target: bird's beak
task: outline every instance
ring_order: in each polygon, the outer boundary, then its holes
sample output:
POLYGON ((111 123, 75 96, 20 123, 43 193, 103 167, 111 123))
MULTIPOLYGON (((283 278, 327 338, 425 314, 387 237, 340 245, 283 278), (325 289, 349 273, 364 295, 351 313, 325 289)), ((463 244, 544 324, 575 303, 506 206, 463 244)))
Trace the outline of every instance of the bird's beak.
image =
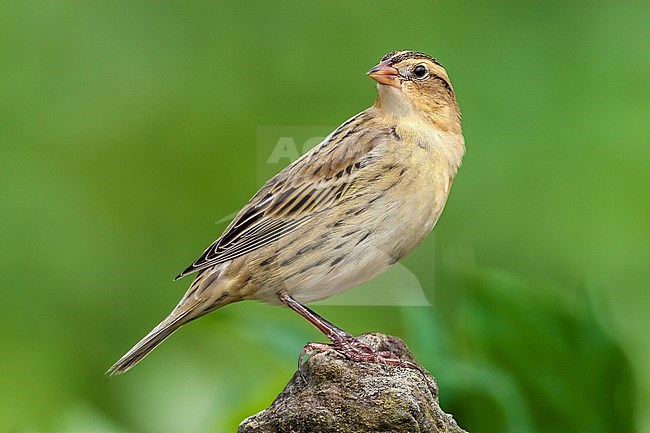
POLYGON ((367 72, 367 75, 379 83, 389 85, 397 88, 401 88, 401 83, 398 70, 390 65, 388 60, 378 64, 367 72))

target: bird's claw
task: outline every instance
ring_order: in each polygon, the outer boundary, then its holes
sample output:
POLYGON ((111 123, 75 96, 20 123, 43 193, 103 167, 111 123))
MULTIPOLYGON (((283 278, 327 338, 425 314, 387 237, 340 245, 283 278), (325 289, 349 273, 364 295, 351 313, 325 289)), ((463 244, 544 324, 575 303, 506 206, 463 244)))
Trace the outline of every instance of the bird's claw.
POLYGON ((345 358, 355 362, 371 362, 397 366, 407 368, 416 369, 426 378, 425 374, 421 367, 409 361, 403 360, 399 358, 393 353, 389 351, 377 351, 352 336, 347 335, 339 337, 331 344, 311 342, 304 346, 298 358, 298 372, 305 383, 307 383, 302 367, 305 356, 309 357, 315 353, 320 353, 329 350, 333 350, 345 358))

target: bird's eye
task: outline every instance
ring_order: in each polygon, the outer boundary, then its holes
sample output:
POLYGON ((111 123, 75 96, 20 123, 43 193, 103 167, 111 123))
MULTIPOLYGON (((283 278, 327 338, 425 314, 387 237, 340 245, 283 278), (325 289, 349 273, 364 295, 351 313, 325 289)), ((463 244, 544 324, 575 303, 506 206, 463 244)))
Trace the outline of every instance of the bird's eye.
POLYGON ((417 78, 424 78, 427 73, 428 72, 426 67, 423 65, 419 65, 414 68, 413 73, 417 78))

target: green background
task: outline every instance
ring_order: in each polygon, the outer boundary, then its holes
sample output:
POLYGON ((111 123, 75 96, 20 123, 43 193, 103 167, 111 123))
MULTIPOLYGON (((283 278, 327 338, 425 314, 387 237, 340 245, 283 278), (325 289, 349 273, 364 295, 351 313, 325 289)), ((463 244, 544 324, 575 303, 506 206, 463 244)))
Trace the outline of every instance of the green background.
POLYGON ((63 1, 0 1, 0 274, 3 288, 0 306, 0 432, 233 432, 240 420, 267 406, 290 378, 303 343, 323 338, 297 315, 285 309, 250 302, 231 305, 182 329, 127 375, 109 379, 102 373, 174 306, 189 282, 170 279, 197 257, 225 226, 213 223, 239 209, 258 188, 258 127, 335 126, 373 102, 376 86, 364 74, 388 51, 406 48, 429 52, 448 68, 461 105, 468 151, 445 212, 432 236, 402 264, 416 277, 432 305, 428 307, 315 306, 320 313, 352 333, 379 331, 400 335, 439 381, 442 405, 470 432, 650 432, 650 227, 650 54, 650 7, 648 1, 505 1, 353 2, 63 1))

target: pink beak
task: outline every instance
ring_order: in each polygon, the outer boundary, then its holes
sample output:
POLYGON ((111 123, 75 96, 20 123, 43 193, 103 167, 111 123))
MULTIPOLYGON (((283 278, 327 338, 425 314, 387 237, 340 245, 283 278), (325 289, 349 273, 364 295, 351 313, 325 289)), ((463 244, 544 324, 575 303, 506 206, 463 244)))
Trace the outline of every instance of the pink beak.
POLYGON ((390 65, 388 60, 378 64, 367 72, 368 77, 369 76, 377 82, 381 84, 389 85, 397 88, 401 88, 401 83, 398 70, 390 65))

